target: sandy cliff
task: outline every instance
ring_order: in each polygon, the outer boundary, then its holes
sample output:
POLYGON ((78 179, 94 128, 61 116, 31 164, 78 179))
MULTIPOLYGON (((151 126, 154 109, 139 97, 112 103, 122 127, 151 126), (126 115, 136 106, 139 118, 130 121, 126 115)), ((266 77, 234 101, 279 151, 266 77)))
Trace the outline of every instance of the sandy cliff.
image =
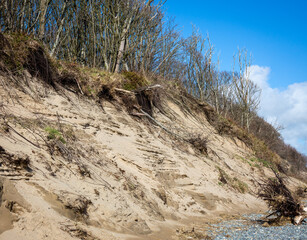
MULTIPOLYGON (((1 72, 0 97, 0 155, 1 159, 0 166, 0 239, 141 239, 179 239, 177 229, 206 223, 221 216, 266 210, 265 204, 255 196, 254 191, 258 188, 255 179, 271 175, 270 170, 255 158, 252 150, 236 137, 221 136, 208 121, 204 111, 195 111, 189 107, 189 99, 172 95, 167 89, 161 89, 161 108, 153 107, 152 119, 137 106, 132 112, 127 111, 123 98, 117 97, 111 100, 102 99, 97 101, 59 86, 55 88, 24 71, 21 78, 1 72), (188 140, 192 139, 204 141, 200 146, 188 140), (18 80, 18 86, 11 83, 18 80)), ((291 179, 291 183, 297 184, 298 180, 291 179)), ((118 95, 131 93, 119 91, 118 95)))

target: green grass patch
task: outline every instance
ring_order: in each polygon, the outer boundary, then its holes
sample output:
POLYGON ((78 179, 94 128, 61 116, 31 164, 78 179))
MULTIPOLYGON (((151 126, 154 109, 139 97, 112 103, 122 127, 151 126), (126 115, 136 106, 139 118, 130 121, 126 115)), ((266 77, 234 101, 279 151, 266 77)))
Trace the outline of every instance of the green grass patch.
POLYGON ((217 166, 215 167, 218 169, 219 173, 218 185, 222 186, 226 184, 227 184, 234 189, 241 193, 246 193, 248 190, 248 185, 244 182, 235 177, 233 178, 227 174, 224 170, 217 166))
POLYGON ((250 167, 254 167, 259 168, 263 167, 276 169, 275 164, 269 161, 255 157, 252 157, 248 159, 245 158, 237 155, 236 157, 241 160, 242 160, 242 162, 249 164, 250 167))
POLYGON ((66 142, 62 135, 62 133, 56 129, 55 129, 51 127, 47 127, 44 129, 48 134, 47 136, 48 140, 52 140, 53 139, 58 140, 65 144, 66 142))
POLYGON ((236 178, 233 178, 232 185, 232 187, 236 189, 237 190, 242 193, 246 193, 248 190, 248 185, 244 182, 236 178))

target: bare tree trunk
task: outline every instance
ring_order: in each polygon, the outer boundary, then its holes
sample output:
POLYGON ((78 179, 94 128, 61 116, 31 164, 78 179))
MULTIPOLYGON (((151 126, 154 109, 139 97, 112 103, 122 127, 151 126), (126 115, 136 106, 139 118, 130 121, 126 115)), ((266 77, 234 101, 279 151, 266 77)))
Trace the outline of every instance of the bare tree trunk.
POLYGON ((39 25, 38 37, 39 39, 43 39, 45 34, 46 15, 47 10, 49 2, 49 0, 40 0, 39 7, 39 25))
POLYGON ((20 31, 25 31, 24 27, 24 23, 25 9, 27 0, 24 0, 23 3, 21 10, 20 25, 20 31))
MULTIPOLYGON (((131 25, 133 15, 132 17, 131 15, 129 19, 128 17, 125 21, 124 27, 120 37, 120 44, 118 52, 117 59, 115 67, 115 72, 119 72, 120 68, 120 64, 121 64, 124 52, 127 39, 127 35, 131 25)), ((134 7, 132 11, 133 12, 135 12, 136 11, 138 7, 134 7)))
POLYGON ((67 5, 67 1, 69 0, 65 0, 63 5, 61 17, 60 26, 58 28, 55 41, 54 43, 50 54, 52 55, 50 56, 54 56, 56 50, 58 46, 60 40, 60 36, 62 32, 64 24, 64 22, 66 17, 67 5))
POLYGON ((123 38, 120 43, 120 46, 118 51, 117 60, 115 67, 115 68, 114 72, 117 72, 118 73, 120 69, 120 65, 122 60, 125 46, 125 42, 126 40, 127 39, 123 38))
POLYGON ((12 0, 11 1, 7 0, 6 0, 4 6, 6 10, 5 23, 6 31, 11 31, 12 29, 12 9, 13 5, 12 0))
POLYGON ((92 47, 92 67, 96 67, 96 40, 95 23, 95 15, 94 17, 95 11, 94 13, 95 9, 94 6, 93 1, 90 2, 91 6, 91 16, 92 36, 93 40, 92 47))

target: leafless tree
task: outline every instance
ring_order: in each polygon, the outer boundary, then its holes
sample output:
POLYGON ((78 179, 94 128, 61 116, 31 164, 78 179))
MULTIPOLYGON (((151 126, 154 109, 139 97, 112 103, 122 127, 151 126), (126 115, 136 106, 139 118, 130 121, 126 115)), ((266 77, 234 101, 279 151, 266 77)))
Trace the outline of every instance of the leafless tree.
POLYGON ((32 34, 46 43, 52 56, 78 62, 84 65, 103 68, 109 72, 131 71, 150 71, 158 73, 165 72, 167 67, 174 59, 179 47, 179 35, 172 26, 164 23, 170 22, 164 18, 162 9, 164 2, 157 0, 91 0, 87 1, 75 0, 3 0, 0 4, 0 22, 1 30, 7 32, 14 32, 18 31, 32 34))
POLYGON ((213 65, 212 63, 213 49, 208 36, 205 40, 195 27, 193 27, 193 32, 191 36, 186 40, 184 46, 185 55, 185 60, 187 65, 187 69, 186 86, 189 92, 203 101, 208 100, 210 93, 210 88, 212 84, 213 80, 213 65))
POLYGON ((260 100, 260 96, 261 92, 257 85, 250 79, 251 63, 251 58, 245 49, 241 50, 239 48, 237 55, 234 56, 234 65, 233 76, 234 92, 235 100, 240 110, 241 126, 249 130, 250 122, 251 118, 258 108, 260 100), (236 62, 238 65, 238 72, 235 71, 236 67, 236 62))

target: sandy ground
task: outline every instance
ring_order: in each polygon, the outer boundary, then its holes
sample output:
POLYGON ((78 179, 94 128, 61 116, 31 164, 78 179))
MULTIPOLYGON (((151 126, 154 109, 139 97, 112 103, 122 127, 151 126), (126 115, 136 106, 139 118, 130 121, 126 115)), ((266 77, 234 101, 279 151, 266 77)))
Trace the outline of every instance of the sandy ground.
MULTIPOLYGON (((82 96, 78 96, 64 89, 57 91, 45 86, 35 79, 29 79, 28 86, 21 90, 0 86, 0 113, 2 119, 0 123, 0 154, 1 158, 0 173, 0 239, 148 239, 179 239, 179 229, 218 220, 225 216, 250 212, 258 212, 266 210, 265 204, 252 194, 256 187, 254 179, 270 175, 269 169, 253 166, 247 161, 253 157, 251 152, 240 140, 221 137, 207 121, 204 115, 184 112, 181 106, 170 100, 165 100, 163 107, 168 114, 163 114, 157 110, 154 114, 156 120, 171 131, 181 136, 193 136, 199 134, 208 138, 208 155, 202 154, 191 145, 169 134, 145 117, 139 118, 129 115, 120 104, 104 101, 98 103, 82 96), (238 179, 249 188, 244 194, 229 184, 220 183, 220 167, 229 177, 238 179), (60 134, 51 139, 46 126, 59 130, 60 134)), ((296 184, 300 183, 296 180, 292 180, 296 184)))

